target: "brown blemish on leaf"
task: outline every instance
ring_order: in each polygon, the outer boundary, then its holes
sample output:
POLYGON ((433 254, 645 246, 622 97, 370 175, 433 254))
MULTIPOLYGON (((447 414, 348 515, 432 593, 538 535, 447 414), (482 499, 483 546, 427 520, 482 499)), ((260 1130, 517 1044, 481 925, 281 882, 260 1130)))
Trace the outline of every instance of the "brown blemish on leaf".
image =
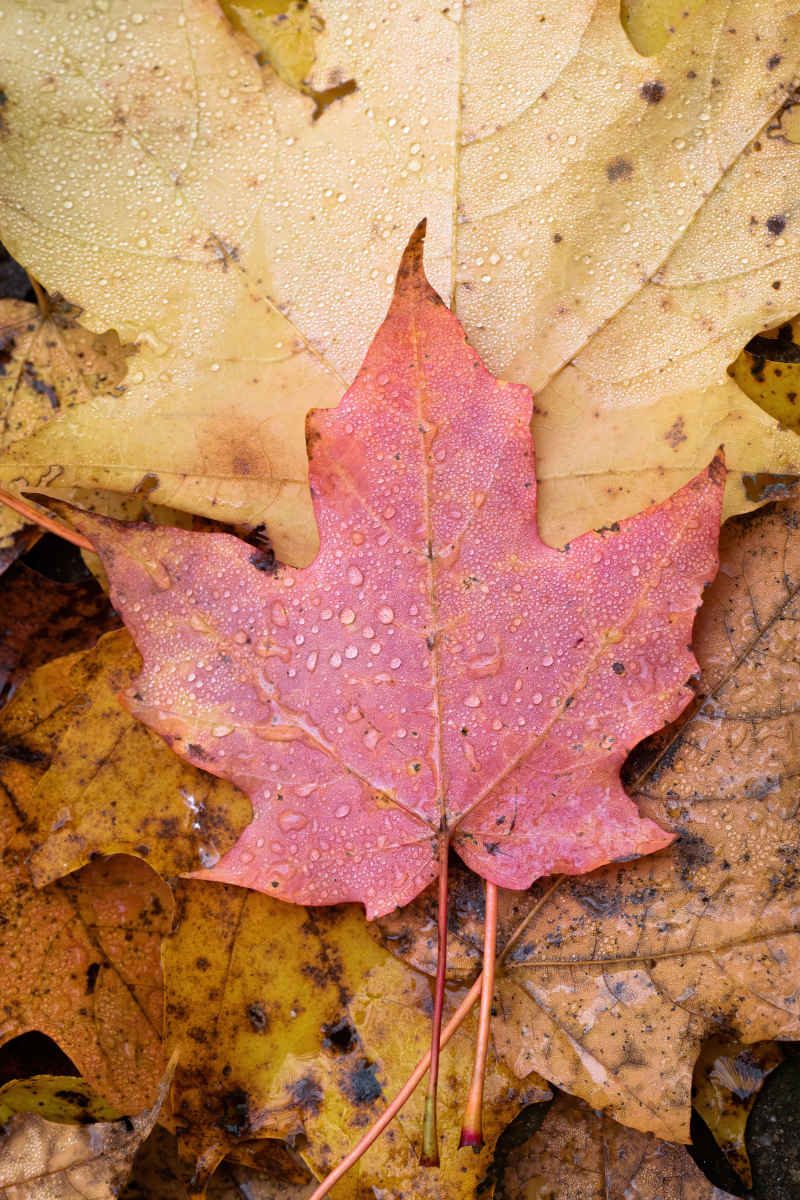
POLYGON ((664 436, 665 442, 666 440, 673 450, 677 450, 680 444, 687 440, 684 430, 684 420, 682 416, 678 416, 664 436))
POLYGON ((649 104, 658 104, 663 98, 666 90, 663 84, 657 80, 645 82, 639 90, 639 95, 649 104))
POLYGON ((606 168, 606 175, 609 182, 615 182, 628 179, 632 176, 633 168, 630 162, 622 156, 618 156, 609 162, 606 168))

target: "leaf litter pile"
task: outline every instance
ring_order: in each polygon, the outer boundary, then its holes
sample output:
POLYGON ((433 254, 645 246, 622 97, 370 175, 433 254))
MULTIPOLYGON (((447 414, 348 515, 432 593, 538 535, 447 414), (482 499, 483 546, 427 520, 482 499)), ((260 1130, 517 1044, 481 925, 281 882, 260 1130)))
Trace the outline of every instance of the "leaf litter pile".
POLYGON ((349 14, 332 4, 73 7, 57 19, 66 56, 56 62, 37 13, 20 1, 0 18, 37 63, 34 80, 0 39, 0 235, 28 270, 36 297, 0 301, 2 545, 0 768, 4 970, 0 1182, 2 1196, 577 1197, 707 1198, 764 1193, 744 1135, 750 1109, 800 1023, 796 790, 800 509, 791 488, 800 459, 792 407, 797 396, 794 82, 800 43, 791 5, 634 3, 544 6, 537 19, 476 4, 440 19, 414 5, 349 14), (398 130, 374 76, 410 60, 432 91, 398 130), (708 1180, 685 1148, 702 1131, 720 1147, 708 1180), (386 164, 418 121, 403 170, 386 164), (299 152, 310 197, 293 192, 299 152), (290 243, 279 189, 295 212, 290 243))

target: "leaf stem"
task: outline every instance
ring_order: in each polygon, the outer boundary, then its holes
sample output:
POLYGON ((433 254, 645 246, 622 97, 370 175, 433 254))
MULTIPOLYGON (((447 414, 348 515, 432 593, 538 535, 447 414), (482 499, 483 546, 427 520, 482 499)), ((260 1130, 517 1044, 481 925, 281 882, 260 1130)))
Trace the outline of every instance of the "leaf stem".
POLYGON ((46 318, 50 315, 51 307, 49 296, 45 290, 30 273, 28 277, 36 297, 37 304, 42 317, 46 318))
POLYGON ((464 1114, 459 1148, 469 1146, 478 1149, 483 1145, 482 1122, 482 1107, 494 991, 495 962, 498 915, 498 890, 496 884, 486 881, 485 927, 481 999, 472 1081, 464 1114))
MULTIPOLYGON (((431 1052, 429 1049, 419 1062, 409 1078, 381 1116, 348 1154, 325 1178, 308 1200, 322 1200, 343 1175, 355 1164, 376 1140, 409 1099, 427 1071, 431 1061, 431 1052)), ((457 1031, 480 996, 482 976, 479 976, 441 1033, 440 1047, 444 1047, 457 1031)))
POLYGON ((51 517, 42 511, 18 497, 0 488, 0 502, 21 515, 31 522, 73 544, 84 549, 93 551, 94 547, 88 538, 51 517))
POLYGON ((441 843, 438 903, 438 932, 437 965, 434 994, 434 1008, 432 1022, 430 1067, 423 1126, 423 1139, 420 1163, 424 1166, 439 1166, 437 1119, 437 1094, 441 1037, 447 963, 447 914, 448 892, 448 852, 446 843, 441 843))
MULTIPOLYGON (((307 1200, 322 1200, 336 1184, 359 1160, 391 1122, 413 1093, 428 1069, 431 1059, 431 1052, 429 1049, 418 1063, 411 1075, 384 1112, 349 1153, 323 1180, 307 1200)), ((444 1047, 458 1030, 482 992, 482 972, 477 978, 441 1033, 440 1047, 444 1047)), ((499 964, 544 905, 567 878, 560 874, 540 897, 538 901, 512 935, 498 958, 499 964)))

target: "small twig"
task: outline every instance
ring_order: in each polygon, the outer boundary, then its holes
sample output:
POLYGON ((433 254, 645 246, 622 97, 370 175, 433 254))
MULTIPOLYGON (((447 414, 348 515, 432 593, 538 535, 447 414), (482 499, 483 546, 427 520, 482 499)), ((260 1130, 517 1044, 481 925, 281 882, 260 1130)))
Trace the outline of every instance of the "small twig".
POLYGON ((51 517, 44 512, 16 496, 0 488, 0 502, 18 513, 29 521, 73 544, 84 549, 93 551, 94 547, 88 538, 51 517))

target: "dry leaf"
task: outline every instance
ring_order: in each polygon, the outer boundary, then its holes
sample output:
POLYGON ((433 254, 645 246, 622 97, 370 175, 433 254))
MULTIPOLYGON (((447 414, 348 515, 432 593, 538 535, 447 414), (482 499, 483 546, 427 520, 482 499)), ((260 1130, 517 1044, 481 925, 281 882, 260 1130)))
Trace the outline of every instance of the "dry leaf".
POLYGON ((560 1094, 553 1103, 540 1129, 525 1143, 511 1153, 498 1200, 623 1200, 735 1200, 732 1196, 712 1185, 704 1176, 685 1149, 620 1125, 571 1097, 560 1094))
MULTIPOLYGON (((204 1181, 232 1146, 258 1138, 298 1138, 297 1149, 317 1175, 325 1174, 383 1109, 427 1048, 432 998, 428 981, 386 953, 368 934, 362 916, 353 906, 304 910, 240 888, 192 880, 178 886, 178 926, 165 946, 168 1043, 182 1051, 173 1096, 173 1117, 186 1153, 198 1161, 198 1176, 204 1181)), ((443 1051, 440 1114, 444 1167, 422 1170, 415 1152, 424 1099, 418 1091, 398 1119, 332 1193, 339 1200, 370 1196, 390 1179, 407 1195, 416 1197, 471 1196, 486 1169, 496 1137, 524 1104, 549 1095, 534 1075, 520 1089, 506 1069, 490 1056, 487 1083, 487 1146, 478 1154, 456 1151, 461 1124, 462 1080, 467 1075, 475 1029, 473 1016, 443 1051)))
MULTIPOLYGON (((224 1162, 210 1181, 207 1190, 207 1200, 306 1200, 316 1186, 316 1182, 294 1152, 281 1142, 262 1139, 259 1143, 261 1166, 257 1169, 229 1161, 224 1162)), ((180 1160, 175 1136, 158 1124, 137 1153, 130 1178, 120 1196, 120 1200, 187 1200, 192 1166, 180 1160)))
POLYGON ((131 853, 146 859, 151 867, 166 877, 213 864, 235 841, 252 816, 248 799, 236 788, 180 761, 157 737, 132 718, 119 704, 118 693, 130 687, 141 661, 126 630, 105 636, 93 650, 49 662, 26 681, 0 719, 0 736, 13 744, 5 754, 46 755, 37 761, 37 778, 26 801, 26 814, 38 827, 29 834, 28 864, 34 884, 39 888, 87 863, 95 854, 131 853), (42 746, 39 731, 47 721, 48 742, 42 746))
MULTIPOLYGON (((0 451, 4 456, 13 444, 35 435, 42 426, 101 393, 117 394, 127 368, 126 358, 129 348, 123 347, 114 331, 93 333, 78 323, 78 310, 63 301, 54 301, 46 311, 24 301, 0 300, 0 451)), ((24 520, 8 508, 0 508, 0 554, 9 546, 16 531, 24 526, 24 520)), ((13 473, 4 477, 14 483, 13 473)))
POLYGON ((31 881, 28 860, 37 825, 32 796, 58 742, 62 723, 78 706, 69 688, 47 690, 47 701, 36 708, 35 688, 26 688, 4 709, 0 750, 0 823, 4 860, 0 877, 0 959, 4 982, 1 1044, 32 1029, 50 1036, 70 1058, 91 1086, 120 1111, 137 1111, 151 1103, 163 1070, 161 940, 171 925, 172 901, 170 890, 145 863, 122 855, 95 862, 60 882, 37 891, 31 881))
POLYGON ((745 1130, 749 1116, 764 1080, 784 1059, 780 1046, 773 1042, 764 1042, 746 1046, 720 1038, 711 1038, 703 1046, 694 1070, 693 1106, 702 1118, 733 1168, 748 1187, 752 1189, 752 1173, 745 1140, 745 1130))
POLYGON ((170 1078, 168 1074, 151 1109, 131 1118, 79 1127, 53 1123, 33 1114, 14 1116, 0 1136, 0 1200, 114 1200, 126 1180, 137 1148, 154 1126, 164 1099, 170 1078))
POLYGON ((355 89, 318 112, 312 96, 254 60, 255 43, 234 32, 210 0, 97 10, 84 0, 54 29, 21 4, 6 11, 0 45, 26 44, 26 57, 5 55, 2 230, 12 249, 41 279, 82 305, 90 329, 115 328, 140 350, 123 400, 91 400, 16 447, 2 469, 41 487, 59 467, 58 486, 79 483, 129 490, 148 472, 158 476, 157 500, 231 521, 268 522, 280 556, 307 563, 316 548, 306 490, 303 419, 307 407, 330 404, 354 372, 385 306, 395 263, 412 226, 428 214, 433 283, 449 298, 488 365, 539 392, 535 428, 540 458, 543 537, 554 544, 662 498, 692 476, 724 440, 732 472, 727 511, 748 507, 741 473, 798 469, 800 446, 728 379, 724 369, 752 334, 795 313, 800 292, 796 182, 800 146, 768 132, 782 121, 800 55, 793 1, 693 4, 655 57, 640 57, 620 25, 618 0, 544 0, 534 26, 523 1, 440 10, 415 0, 390 9, 374 0, 346 11, 334 0, 314 4, 313 66, 301 87, 320 93, 353 81, 355 89))
MULTIPOLYGON (((559 885, 510 954, 496 1000, 495 1046, 521 1078, 529 1067, 636 1128, 678 1141, 688 1141, 691 1068, 705 1034, 723 1032, 747 1043, 800 1034, 800 946, 797 935, 799 837, 796 799, 797 695, 800 652, 800 503, 788 501, 728 525, 722 534, 720 575, 707 594, 696 625, 694 647, 702 668, 698 705, 659 743, 641 750, 632 777, 641 810, 681 836, 673 847, 659 855, 559 885)), ((546 889, 543 884, 531 893, 528 906, 546 889)))

